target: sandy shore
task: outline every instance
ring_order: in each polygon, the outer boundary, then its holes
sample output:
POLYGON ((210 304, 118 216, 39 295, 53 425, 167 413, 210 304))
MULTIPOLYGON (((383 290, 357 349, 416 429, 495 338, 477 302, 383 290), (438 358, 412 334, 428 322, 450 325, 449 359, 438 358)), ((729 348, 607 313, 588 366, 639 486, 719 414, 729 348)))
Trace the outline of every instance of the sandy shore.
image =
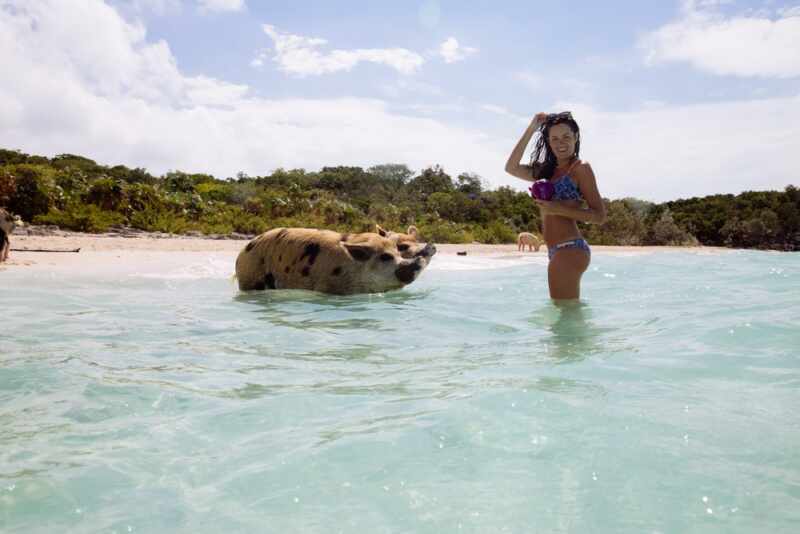
MULTIPOLYGON (((109 236, 68 232, 59 232, 63 235, 38 236, 34 235, 12 235, 11 243, 12 249, 8 261, 0 265, 0 270, 16 269, 34 266, 84 269, 93 268, 106 263, 143 264, 180 263, 180 257, 184 255, 196 258, 206 255, 222 261, 234 261, 237 254, 246 244, 248 240, 213 239, 194 237, 172 237, 141 235, 134 237, 109 236), (33 250, 77 250, 81 252, 41 252, 33 250)), ((497 257, 514 257, 532 255, 546 257, 546 248, 542 246, 538 252, 518 251, 516 244, 496 245, 472 244, 437 244, 438 256, 457 256, 460 251, 468 256, 497 257)), ((700 252, 711 252, 728 250, 711 247, 621 247, 593 246, 593 253, 645 253, 687 251, 700 252)))

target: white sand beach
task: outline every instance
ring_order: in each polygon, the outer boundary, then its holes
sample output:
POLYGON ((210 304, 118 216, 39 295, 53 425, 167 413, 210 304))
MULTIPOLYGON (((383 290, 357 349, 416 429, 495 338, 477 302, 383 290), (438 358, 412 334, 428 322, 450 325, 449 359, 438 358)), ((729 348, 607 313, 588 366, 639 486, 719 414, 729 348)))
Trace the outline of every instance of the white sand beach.
MULTIPOLYGON (((11 240, 12 251, 7 261, 0 265, 0 271, 30 268, 61 270, 65 269, 90 270, 107 268, 114 269, 143 269, 155 271, 208 258, 216 262, 230 261, 232 271, 236 256, 248 241, 240 239, 213 239, 197 237, 168 237, 143 234, 132 237, 125 237, 60 231, 58 235, 12 235, 11 240), (42 250, 79 250, 79 252, 42 252, 42 250)), ((546 257, 546 247, 542 246, 538 252, 518 251, 516 244, 493 245, 479 244, 437 244, 437 257, 462 257, 464 252, 469 256, 505 258, 546 257)), ((631 247, 592 246, 593 253, 598 254, 612 253, 639 254, 678 252, 715 252, 729 250, 715 247, 631 247)))

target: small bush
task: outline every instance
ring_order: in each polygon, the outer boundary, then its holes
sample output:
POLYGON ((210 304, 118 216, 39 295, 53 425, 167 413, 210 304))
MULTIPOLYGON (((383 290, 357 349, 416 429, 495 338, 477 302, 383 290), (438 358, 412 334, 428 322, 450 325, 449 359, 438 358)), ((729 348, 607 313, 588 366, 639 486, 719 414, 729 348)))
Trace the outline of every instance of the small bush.
POLYGON ((7 206, 16 192, 16 177, 8 170, 0 167, 0 206, 7 206))
POLYGON ((664 210, 660 217, 652 227, 649 242, 653 245, 684 246, 697 246, 698 242, 696 238, 677 225, 674 220, 669 210, 664 210))
POLYGON ((122 211, 127 205, 127 197, 123 182, 107 178, 102 178, 92 183, 86 195, 85 199, 87 202, 95 205, 106 211, 122 211))
POLYGON ((196 193, 200 195, 205 200, 210 200, 218 202, 227 202, 231 195, 232 189, 231 185, 217 182, 216 183, 206 182, 197 185, 195 188, 196 193))
POLYGON ((194 229, 190 222, 183 216, 170 211, 149 208, 135 212, 130 218, 130 225, 136 228, 151 232, 159 232, 180 234, 194 229))
POLYGON ((439 219, 423 222, 417 227, 423 240, 436 243, 468 243, 472 241, 472 234, 462 225, 439 219))
POLYGON ((498 244, 515 243, 517 236, 513 228, 498 220, 494 220, 486 227, 480 227, 480 230, 476 232, 477 240, 482 243, 489 244, 498 244))
POLYGON ((52 208, 56 207, 63 199, 63 191, 55 183, 53 169, 37 165, 22 164, 8 168, 15 179, 16 185, 14 193, 9 201, 8 206, 13 212, 19 214, 23 219, 32 221, 36 216, 45 214, 52 208))
POLYGON ((56 225, 62 228, 80 232, 95 233, 106 232, 110 227, 125 223, 125 217, 119 213, 103 210, 92 204, 76 204, 71 204, 64 210, 54 210, 49 213, 37 216, 32 220, 36 224, 47 224, 56 225))

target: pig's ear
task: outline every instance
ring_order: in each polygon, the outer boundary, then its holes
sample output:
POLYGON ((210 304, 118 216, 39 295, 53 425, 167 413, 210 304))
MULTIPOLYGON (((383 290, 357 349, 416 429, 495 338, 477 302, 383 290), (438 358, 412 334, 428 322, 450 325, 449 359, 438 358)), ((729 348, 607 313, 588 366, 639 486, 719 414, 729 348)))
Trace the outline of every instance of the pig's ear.
POLYGON ((342 244, 352 258, 357 261, 363 262, 368 260, 374 255, 374 250, 369 246, 355 244, 343 243, 342 244))
POLYGON ((376 230, 379 235, 383 237, 387 237, 388 233, 387 231, 383 229, 380 225, 376 224, 376 230))

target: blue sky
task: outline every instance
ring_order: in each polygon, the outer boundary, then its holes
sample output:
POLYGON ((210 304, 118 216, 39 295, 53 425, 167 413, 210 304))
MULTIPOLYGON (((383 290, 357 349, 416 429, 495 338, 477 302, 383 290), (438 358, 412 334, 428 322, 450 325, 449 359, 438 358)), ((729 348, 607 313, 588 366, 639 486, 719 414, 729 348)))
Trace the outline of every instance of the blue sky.
POLYGON ((771 189, 800 184, 795 157, 800 142, 800 3, 726 0, 611 2, 461 2, 442 0, 395 2, 261 2, 253 0, 8 0, 0 5, 0 68, 18 75, 0 82, 0 146, 41 154, 80 153, 103 163, 145 167, 158 174, 173 169, 232 176, 240 171, 263 175, 278 167, 317 169, 324 165, 408 164, 414 170, 440 163, 451 175, 474 171, 491 187, 506 185, 523 189, 526 184, 503 173, 504 161, 533 113, 571 109, 583 128, 582 155, 594 165, 602 195, 612 198, 630 196, 659 201, 697 195, 771 189))

